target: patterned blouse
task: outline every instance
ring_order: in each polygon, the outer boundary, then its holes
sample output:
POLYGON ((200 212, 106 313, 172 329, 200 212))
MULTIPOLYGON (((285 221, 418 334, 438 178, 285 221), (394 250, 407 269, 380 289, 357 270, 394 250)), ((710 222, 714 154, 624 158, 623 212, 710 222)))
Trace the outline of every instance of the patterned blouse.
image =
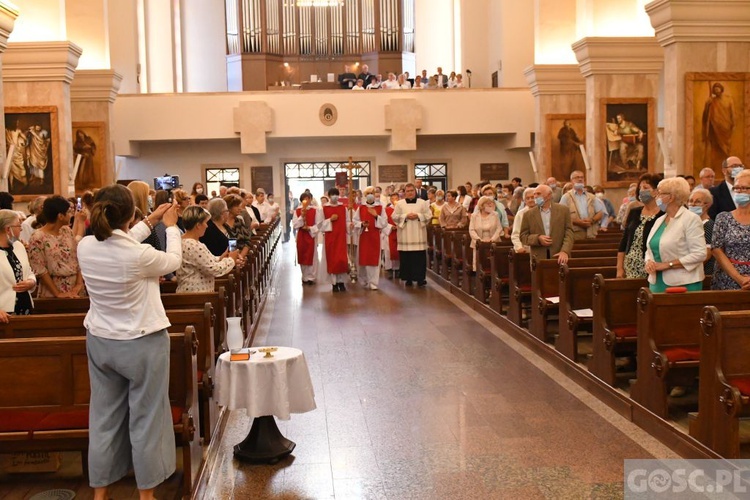
POLYGON ((640 215, 640 223, 635 230, 629 252, 625 256, 624 265, 626 278, 635 279, 639 278, 644 279, 649 276, 645 271, 645 254, 643 250, 644 234, 644 229, 647 223, 662 214, 662 211, 651 215, 640 215))
POLYGON ((234 260, 229 257, 222 259, 213 255, 204 244, 194 239, 182 238, 182 265, 176 272, 178 284, 176 293, 197 293, 214 292, 215 277, 223 276, 233 269, 235 264, 234 260))
MULTIPOLYGON (((16 292, 15 304, 13 314, 18 315, 27 315, 31 314, 32 304, 30 293, 26 291, 24 292, 16 292)), ((18 283, 24 280, 22 264, 16 256, 13 250, 12 246, 5 248, 0 246, 0 250, 5 252, 11 268, 14 274, 15 282, 18 283)))
POLYGON ((251 242, 251 235, 249 230, 241 216, 237 216, 233 227, 231 227, 227 224, 224 224, 224 227, 227 231, 228 237, 237 240, 237 250, 241 250, 251 242))
MULTIPOLYGON (((716 216, 713 229, 711 248, 721 249, 739 273, 744 276, 750 275, 750 225, 743 225, 736 220, 731 212, 722 212, 716 216)), ((739 290, 740 286, 717 264, 714 270, 711 288, 715 290, 739 290)))
MULTIPOLYGON (((79 269, 76 250, 77 245, 71 227, 63 226, 60 230, 58 236, 51 235, 42 229, 35 231, 30 238, 28 254, 30 265, 34 274, 38 277, 48 273, 53 282, 60 292, 65 293, 69 292, 75 285, 79 269)), ((54 297, 53 293, 41 282, 39 289, 39 297, 54 297)))

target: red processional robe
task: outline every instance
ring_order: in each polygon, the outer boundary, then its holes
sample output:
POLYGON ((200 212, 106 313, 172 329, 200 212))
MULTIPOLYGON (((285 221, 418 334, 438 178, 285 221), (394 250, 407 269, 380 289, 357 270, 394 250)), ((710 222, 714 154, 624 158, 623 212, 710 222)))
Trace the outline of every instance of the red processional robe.
POLYGON ((380 229, 376 228, 376 218, 368 212, 369 208, 373 208, 379 216, 382 212, 382 206, 376 205, 370 207, 362 205, 358 207, 360 221, 367 224, 367 231, 363 229, 360 233, 359 240, 359 265, 366 266, 378 266, 380 261, 380 229))
MULTIPOLYGON (((311 266, 313 264, 315 253, 316 239, 307 231, 300 228, 297 233, 297 238, 296 242, 297 250, 297 260, 300 265, 311 266)), ((314 207, 309 207, 304 215, 304 225, 310 227, 315 226, 316 222, 316 211, 314 207)), ((302 207, 296 209, 296 213, 297 217, 302 217, 302 207)))
POLYGON ((349 272, 347 251, 346 208, 342 205, 331 206, 330 204, 323 207, 324 219, 329 220, 333 214, 339 215, 337 221, 331 221, 332 230, 325 233, 325 246, 327 270, 328 274, 345 274, 349 272))

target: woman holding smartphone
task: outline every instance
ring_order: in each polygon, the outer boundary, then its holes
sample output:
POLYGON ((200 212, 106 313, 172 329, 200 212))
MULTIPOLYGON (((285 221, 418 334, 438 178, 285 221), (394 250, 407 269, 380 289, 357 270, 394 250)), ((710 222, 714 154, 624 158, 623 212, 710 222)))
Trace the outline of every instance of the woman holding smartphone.
POLYGON ((228 273, 241 262, 238 250, 228 251, 221 257, 214 256, 204 244, 199 241, 204 234, 208 226, 210 215, 206 210, 198 206, 193 205, 184 209, 182 217, 185 228, 185 232, 182 237, 182 265, 176 272, 178 284, 176 293, 195 293, 214 292, 214 279, 228 273))

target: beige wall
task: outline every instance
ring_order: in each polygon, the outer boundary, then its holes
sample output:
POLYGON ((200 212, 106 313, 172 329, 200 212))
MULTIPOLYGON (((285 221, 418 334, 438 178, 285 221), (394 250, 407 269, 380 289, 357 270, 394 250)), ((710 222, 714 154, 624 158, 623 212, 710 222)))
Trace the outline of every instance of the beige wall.
POLYGON ((13 3, 18 7, 19 13, 13 32, 9 38, 9 42, 44 41, 61 41, 66 40, 65 15, 65 0, 14 0, 13 3))
POLYGON ((185 92, 219 92, 227 90, 225 21, 224 9, 216 8, 216 4, 212 2, 197 2, 193 0, 181 0, 182 34, 181 32, 184 88, 185 92))
POLYGON ((74 0, 65 3, 65 18, 67 34, 67 39, 82 48, 83 52, 79 61, 78 69, 108 69, 110 65, 110 60, 107 5, 109 0, 74 0))
POLYGON ((534 5, 532 1, 503 0, 492 0, 490 35, 487 40, 489 44, 497 47, 487 55, 493 58, 490 73, 496 70, 500 65, 501 60, 500 81, 500 87, 526 87, 527 84, 523 73, 526 68, 534 63, 534 5))
POLYGON ((426 69, 429 75, 435 74, 437 66, 442 66, 445 73, 447 74, 456 69, 454 57, 454 4, 454 0, 415 0, 415 31, 416 73, 426 69))
POLYGON ((109 2, 108 8, 109 30, 111 40, 110 51, 111 68, 123 77, 121 88, 122 93, 136 93, 140 91, 137 79, 137 69, 139 62, 137 33, 138 27, 136 11, 136 0, 118 0, 109 2))

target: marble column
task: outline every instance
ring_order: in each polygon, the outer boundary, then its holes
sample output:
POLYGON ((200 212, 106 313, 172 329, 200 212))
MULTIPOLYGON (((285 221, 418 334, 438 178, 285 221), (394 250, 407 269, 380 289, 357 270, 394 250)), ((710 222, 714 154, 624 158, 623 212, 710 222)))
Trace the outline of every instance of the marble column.
MULTIPOLYGON (((535 100, 535 144, 534 151, 537 167, 535 174, 537 182, 543 182, 549 177, 553 175, 563 182, 568 181, 568 176, 561 174, 558 168, 553 168, 552 162, 554 145, 560 126, 560 121, 566 119, 572 119, 574 115, 585 116, 586 106, 586 91, 585 82, 577 65, 534 65, 527 68, 524 73, 535 100)), ((577 131, 583 136, 584 130, 577 131)))
MULTIPOLYGON (((8 43, 8 39, 14 27, 15 20, 19 14, 18 10, 14 7, 1 0, 0 1, 0 54, 6 50, 8 43)), ((0 134, 0 149, 3 153, 1 158, 5 158, 6 145, 5 134, 0 134)), ((0 176, 0 191, 8 191, 8 181, 0 176)), ((3 96, 2 75, 2 64, 0 64, 0 96, 3 96)), ((4 109, 0 107, 0 122, 4 123, 4 109)))
POLYGON ((662 170, 656 165, 658 148, 656 120, 656 101, 659 95, 661 74, 663 69, 663 51, 654 37, 589 37, 575 42, 572 46, 586 83, 586 146, 591 170, 586 175, 588 184, 603 184, 609 187, 624 187, 637 180, 637 174, 607 178, 606 172, 609 159, 606 123, 610 117, 606 116, 605 102, 615 103, 644 99, 651 107, 651 117, 646 136, 648 158, 653 161, 649 164, 649 170, 654 172, 662 170))
MULTIPOLYGON (((50 147, 52 159, 53 192, 67 196, 74 195, 74 188, 69 178, 73 165, 71 118, 70 85, 82 50, 72 42, 62 42, 27 42, 9 43, 7 49, 3 55, 3 100, 7 114, 14 108, 25 108, 30 112, 49 112, 54 110, 51 131, 53 141, 50 147)), ((31 195, 18 198, 22 201, 35 197, 31 195)))
MULTIPOLYGON (((692 174, 697 178, 702 167, 712 167, 716 172, 717 181, 723 177, 720 170, 720 154, 706 154, 706 148, 702 138, 702 113, 709 96, 709 82, 722 81, 725 87, 725 96, 734 101, 736 113, 741 113, 742 105, 748 110, 750 79, 750 0, 721 1, 709 0, 658 0, 647 4, 646 10, 655 29, 658 42, 664 49, 664 119, 665 141, 675 174, 692 174), (722 77, 713 73, 731 73, 722 77), (703 75, 687 75, 690 73, 706 73, 703 75), (689 96, 687 87, 694 87, 689 96)), ((750 160, 750 131, 747 112, 744 120, 736 119, 731 144, 731 154, 741 157, 746 165, 750 160), (744 128, 739 125, 744 122, 744 128)))
POLYGON ((79 171, 79 181, 75 183, 77 192, 94 187, 106 186, 114 182, 114 170, 115 166, 113 142, 111 135, 111 128, 113 112, 113 105, 119 90, 122 77, 115 70, 78 70, 71 85, 71 115, 72 121, 74 158, 76 153, 77 133, 79 129, 96 142, 97 153, 93 163, 94 171, 85 176, 79 171), (89 179, 94 183, 88 185, 82 184, 80 179, 89 179), (99 152, 104 152, 100 157, 99 152))

